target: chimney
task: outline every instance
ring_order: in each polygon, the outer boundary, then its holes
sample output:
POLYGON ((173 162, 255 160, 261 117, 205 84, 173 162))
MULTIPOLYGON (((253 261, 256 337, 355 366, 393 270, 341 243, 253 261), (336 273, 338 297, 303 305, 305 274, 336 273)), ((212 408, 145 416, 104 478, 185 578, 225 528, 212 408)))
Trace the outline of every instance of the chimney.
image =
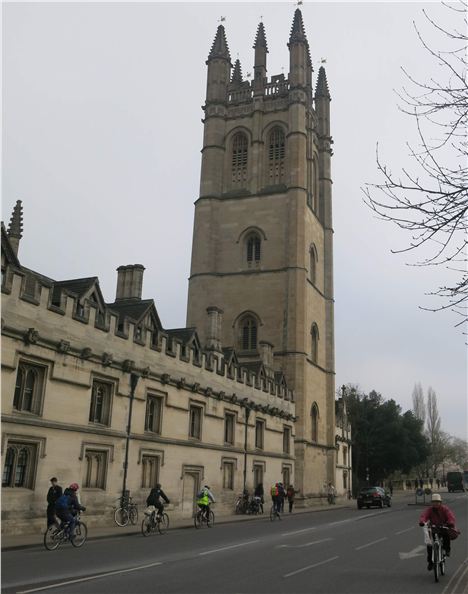
POLYGON ((271 378, 274 374, 273 365, 273 344, 266 341, 260 341, 259 343, 260 357, 267 373, 267 376, 271 378))
POLYGON ((117 268, 118 274, 116 296, 115 301, 134 299, 140 300, 142 294, 143 274, 145 269, 143 265, 139 264, 121 266, 117 268))
POLYGON ((220 352, 222 351, 221 346, 222 317, 223 311, 215 306, 211 306, 206 309, 208 316, 208 322, 207 343, 206 345, 208 349, 220 352))

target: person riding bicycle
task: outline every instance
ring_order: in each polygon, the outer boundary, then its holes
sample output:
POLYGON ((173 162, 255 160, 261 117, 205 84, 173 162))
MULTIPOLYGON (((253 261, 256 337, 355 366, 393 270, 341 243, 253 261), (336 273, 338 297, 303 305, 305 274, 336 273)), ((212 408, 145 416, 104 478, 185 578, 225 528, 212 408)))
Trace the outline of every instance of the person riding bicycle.
POLYGON ((281 483, 275 483, 271 488, 271 496, 274 509, 279 514, 281 510, 281 504, 284 499, 285 492, 283 487, 281 483))
POLYGON ((85 512, 86 508, 80 504, 77 496, 77 492, 80 486, 76 483, 72 483, 69 487, 65 489, 63 494, 55 501, 55 511, 58 518, 64 523, 68 523, 69 525, 70 535, 73 536, 76 522, 76 516, 80 510, 85 512))
POLYGON ((158 515, 161 516, 164 510, 164 506, 161 501, 161 497, 167 505, 171 502, 163 491, 160 483, 157 483, 155 488, 151 489, 151 491, 146 500, 146 506, 152 506, 156 507, 158 515))
POLYGON ((215 499, 211 491, 209 486, 205 485, 197 494, 197 504, 199 508, 204 514, 207 521, 209 521, 210 513, 210 502, 215 503, 215 499))
MULTIPOLYGON (((429 521, 434 527, 446 526, 449 528, 455 528, 456 519, 453 513, 448 506, 442 505, 442 500, 441 495, 433 492, 431 500, 431 506, 425 509, 421 514, 419 520, 419 525, 423 526, 429 521)), ((448 531, 444 530, 441 534, 443 548, 447 557, 450 556, 450 537, 448 531)), ((427 555, 428 569, 430 572, 433 568, 432 555, 432 546, 427 544, 427 555)))

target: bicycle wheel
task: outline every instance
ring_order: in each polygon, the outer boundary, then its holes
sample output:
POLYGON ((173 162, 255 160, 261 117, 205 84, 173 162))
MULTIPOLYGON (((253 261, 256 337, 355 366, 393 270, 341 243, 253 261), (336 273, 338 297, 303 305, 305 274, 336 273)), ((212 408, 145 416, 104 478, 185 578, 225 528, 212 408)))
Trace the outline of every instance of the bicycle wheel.
POLYGON ((150 536, 153 530, 153 522, 151 516, 146 516, 146 514, 142 521, 141 530, 142 534, 146 537, 150 536))
POLYGON ((433 567, 435 582, 439 582, 440 565, 439 567, 440 559, 440 546, 439 544, 436 540, 433 544, 433 567))
POLYGON ((114 520, 117 525, 121 527, 127 526, 129 521, 129 515, 128 510, 124 507, 120 507, 115 510, 114 516, 114 520))
POLYGON ((207 519, 207 527, 210 528, 214 526, 215 520, 214 512, 211 510, 210 509, 209 515, 207 519))
POLYGON ((168 513, 163 513, 157 522, 157 527, 160 534, 165 534, 167 531, 169 527, 169 518, 167 514, 168 513))
POLYGON ((200 528, 202 524, 202 520, 201 511, 199 511, 195 514, 194 519, 194 524, 196 529, 198 529, 200 528))
POLYGON ((84 545, 86 541, 87 537, 87 527, 85 523, 79 521, 76 525, 73 537, 70 538, 72 546, 78 548, 84 545))
POLYGON ((50 551, 57 549, 61 542, 61 538, 63 531, 59 529, 55 526, 51 526, 45 531, 43 540, 45 548, 50 551))
POLYGON ((132 525, 136 525, 138 520, 138 510, 136 506, 132 506, 129 510, 129 518, 130 522, 132 525))

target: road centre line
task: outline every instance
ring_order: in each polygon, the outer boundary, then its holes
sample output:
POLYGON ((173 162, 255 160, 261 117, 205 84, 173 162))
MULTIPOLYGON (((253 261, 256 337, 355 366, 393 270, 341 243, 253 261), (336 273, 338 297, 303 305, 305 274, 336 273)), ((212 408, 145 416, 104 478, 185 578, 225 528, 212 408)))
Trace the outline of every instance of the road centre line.
POLYGON ((330 562, 335 560, 339 558, 340 557, 336 556, 326 560, 307 566, 297 570, 284 575, 283 578, 287 578, 292 576, 303 572, 313 568, 330 562))
POLYGON ((254 541, 249 541, 242 543, 237 544, 210 550, 199 553, 199 556, 209 555, 210 554, 239 547, 260 542, 260 540, 252 540, 254 541))
POLYGON ((412 527, 396 532, 395 535, 399 535, 410 531, 414 529, 414 527, 412 527))
POLYGON ((139 566, 122 570, 118 570, 104 573, 92 576, 71 580, 37 588, 34 588, 17 592, 17 594, 28 594, 33 592, 37 592, 82 582, 98 579, 109 576, 131 572, 149 568, 162 565, 162 562, 155 562, 148 564, 139 566))
POLYGON ((383 538, 376 540, 366 544, 359 547, 355 548, 355 550, 360 550, 378 543, 388 539, 387 537, 383 537, 383 538))
MULTIPOLYGON (((446 586, 441 594, 449 594, 463 591, 458 589, 464 577, 468 577, 468 558, 459 567, 446 586)), ((467 592, 467 589, 464 589, 463 592, 467 592)))
POLYGON ((318 529, 317 528, 317 526, 312 526, 314 527, 311 527, 303 529, 285 533, 282 533, 281 536, 286 536, 293 535, 310 531, 318 529))
POLYGON ((295 545, 281 544, 276 546, 275 548, 292 548, 294 549, 299 548, 303 548, 318 544, 325 542, 335 540, 332 538, 326 538, 324 539, 318 540, 299 545, 295 545))

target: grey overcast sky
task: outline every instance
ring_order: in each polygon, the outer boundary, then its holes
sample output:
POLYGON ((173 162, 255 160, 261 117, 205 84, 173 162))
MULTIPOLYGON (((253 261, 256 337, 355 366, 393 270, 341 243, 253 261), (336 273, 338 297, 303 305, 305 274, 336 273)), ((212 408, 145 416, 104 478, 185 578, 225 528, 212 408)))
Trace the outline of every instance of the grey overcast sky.
MULTIPOLYGON (((288 73, 288 39, 295 3, 171 3, 3 3, 3 133, 2 218, 7 224, 16 199, 24 200, 24 234, 19 251, 22 264, 58 280, 97 275, 107 302, 114 300, 117 265, 136 263, 145 264, 144 298, 154 297, 164 327, 184 327, 194 207, 198 193, 206 71, 205 61, 222 15, 233 62, 239 56, 245 74, 252 70, 254 38, 259 19, 264 21, 269 49, 268 75, 288 73)), ((447 270, 408 267, 411 256, 392 255, 389 250, 407 245, 408 236, 373 217, 362 201, 362 184, 377 180, 375 153, 377 140, 385 159, 394 171, 409 163, 406 141, 415 140, 414 123, 398 110, 395 90, 406 84, 401 65, 422 80, 439 73, 417 39, 412 23, 415 19, 431 43, 440 44, 440 38, 424 23, 423 7, 436 19, 445 19, 447 10, 436 3, 304 3, 302 10, 316 74, 324 58, 332 98, 335 258, 336 385, 353 382, 366 391, 377 389, 386 399, 393 398, 405 409, 411 408, 411 395, 415 381, 436 391, 444 430, 465 438, 467 432, 466 356, 464 340, 454 314, 422 312, 418 306, 438 304, 424 294, 447 281, 447 270)))

